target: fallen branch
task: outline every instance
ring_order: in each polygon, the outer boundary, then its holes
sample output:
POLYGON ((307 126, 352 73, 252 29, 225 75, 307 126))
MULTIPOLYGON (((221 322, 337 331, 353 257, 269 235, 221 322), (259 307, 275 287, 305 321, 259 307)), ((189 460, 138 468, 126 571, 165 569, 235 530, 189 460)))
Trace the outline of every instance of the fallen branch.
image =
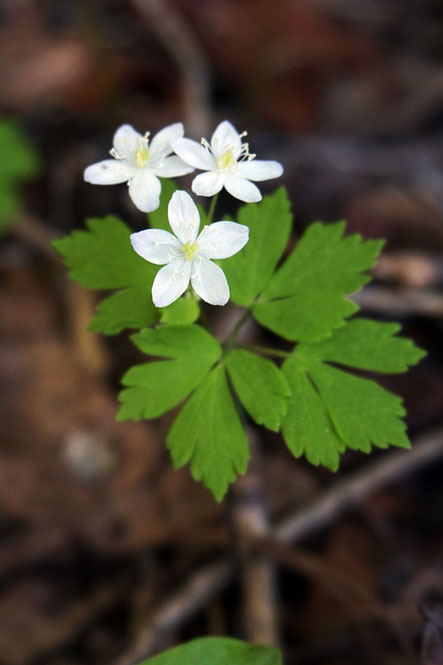
MULTIPOLYGON (((288 555, 286 550, 284 554, 278 543, 296 542, 324 528, 345 511, 359 504, 371 494, 391 483, 404 477, 435 461, 443 455, 443 427, 420 437, 414 444, 410 451, 402 451, 386 454, 378 460, 334 485, 310 505, 300 509, 269 531, 266 539, 267 547, 273 542, 273 557, 313 574, 318 570, 313 564, 312 558, 307 559, 299 553, 288 555)), ((225 559, 200 570, 185 583, 182 588, 163 603, 152 617, 139 637, 135 646, 121 661, 117 665, 132 665, 152 654, 161 638, 170 629, 177 628, 199 611, 232 580, 235 571, 233 565, 225 559)), ((339 593, 339 588, 334 586, 334 593, 339 593)), ((397 637, 401 642, 401 635, 397 632, 397 637)))
POLYGON ((334 484, 330 489, 326 491, 310 505, 299 509, 280 523, 274 530, 273 535, 279 540, 285 542, 296 542, 324 528, 341 514, 351 507, 358 505, 371 494, 399 479, 440 458, 443 454, 443 427, 432 431, 422 436, 414 442, 411 450, 404 450, 384 455, 376 461, 368 464, 361 470, 354 473, 347 478, 334 484))

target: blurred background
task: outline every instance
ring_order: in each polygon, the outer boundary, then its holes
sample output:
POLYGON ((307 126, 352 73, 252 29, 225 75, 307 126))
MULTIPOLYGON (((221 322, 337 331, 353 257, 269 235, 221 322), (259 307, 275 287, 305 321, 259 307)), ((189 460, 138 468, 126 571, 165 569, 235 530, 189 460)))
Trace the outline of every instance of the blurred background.
MULTIPOLYGON (((158 651, 199 635, 225 635, 282 645, 287 665, 440 665, 443 661, 443 357, 441 341, 443 305, 443 6, 439 0, 0 0, 0 369, 3 387, 0 398, 0 665, 130 665, 158 651), (145 218, 129 200, 125 186, 95 187, 82 182, 83 168, 106 157, 116 128, 127 121, 143 133, 182 120, 190 138, 209 137, 218 122, 228 117, 240 131, 247 128, 252 152, 281 162, 296 218, 296 234, 314 219, 348 219, 349 230, 388 241, 371 283, 358 297, 364 315, 395 321, 430 355, 408 374, 384 379, 382 383, 405 398, 413 452, 347 453, 337 476, 292 458, 279 436, 249 430, 254 460, 221 506, 184 470, 173 472, 163 441, 172 417, 150 423, 114 423, 119 377, 137 358, 125 334, 105 339, 85 331, 98 299, 71 282, 49 242, 83 224, 86 217, 117 213, 135 229, 145 228, 145 218)), ((233 200, 221 197, 219 209, 233 211, 233 200)), ((263 184, 263 192, 275 189, 272 182, 263 184)))

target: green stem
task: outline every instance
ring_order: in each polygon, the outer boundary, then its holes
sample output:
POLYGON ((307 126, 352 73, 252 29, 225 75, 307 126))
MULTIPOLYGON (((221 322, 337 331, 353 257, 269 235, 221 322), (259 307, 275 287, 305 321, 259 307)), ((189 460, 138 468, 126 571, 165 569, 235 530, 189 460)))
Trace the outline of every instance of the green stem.
POLYGON ((219 193, 217 192, 213 197, 210 206, 207 217, 206 223, 207 225, 211 224, 213 217, 218 197, 219 193))
POLYGON ((244 310, 242 315, 239 319, 223 345, 227 348, 229 348, 235 340, 240 330, 246 321, 249 317, 251 313, 251 307, 244 310))
POLYGON ((274 349, 267 347, 244 343, 246 344, 240 344, 238 348, 242 348, 266 355, 273 356, 281 358, 286 358, 290 356, 290 352, 279 350, 274 349))

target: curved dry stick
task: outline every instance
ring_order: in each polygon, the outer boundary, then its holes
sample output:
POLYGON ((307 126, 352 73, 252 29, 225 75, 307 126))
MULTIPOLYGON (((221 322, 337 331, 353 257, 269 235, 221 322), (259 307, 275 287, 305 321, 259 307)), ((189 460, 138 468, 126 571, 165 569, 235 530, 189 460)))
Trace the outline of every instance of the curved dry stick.
POLYGON ((187 22, 179 15, 168 0, 132 0, 133 4, 137 9, 147 20, 162 42, 165 48, 170 54, 181 76, 184 110, 184 118, 187 131, 192 135, 199 138, 208 134, 210 129, 209 76, 209 69, 204 52, 199 46, 196 38, 187 22))

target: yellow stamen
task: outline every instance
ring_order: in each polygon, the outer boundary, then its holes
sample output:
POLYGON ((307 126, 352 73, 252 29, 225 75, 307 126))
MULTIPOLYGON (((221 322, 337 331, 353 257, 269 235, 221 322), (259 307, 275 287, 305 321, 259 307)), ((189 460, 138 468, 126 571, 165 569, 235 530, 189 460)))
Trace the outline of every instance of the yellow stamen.
POLYGON ((198 246, 197 242, 192 243, 192 245, 190 241, 185 244, 184 244, 182 248, 187 260, 192 260, 196 252, 197 252, 198 246))
POLYGON ((139 141, 137 150, 136 151, 136 166, 139 168, 143 167, 147 162, 149 158, 149 152, 147 146, 146 141, 142 140, 144 141, 139 141))
POLYGON ((233 157, 231 149, 227 149, 219 159, 217 159, 217 164, 218 168, 223 169, 228 169, 232 167, 236 162, 235 158, 233 157))

